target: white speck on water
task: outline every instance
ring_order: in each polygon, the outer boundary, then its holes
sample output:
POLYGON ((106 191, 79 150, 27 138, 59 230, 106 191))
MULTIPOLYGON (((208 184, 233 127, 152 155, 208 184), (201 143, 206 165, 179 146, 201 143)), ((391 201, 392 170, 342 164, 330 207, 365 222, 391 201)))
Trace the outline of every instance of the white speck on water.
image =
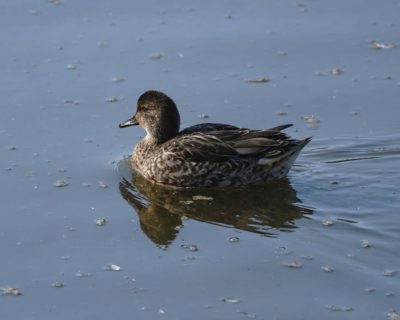
POLYGON ((186 245, 182 244, 181 247, 188 250, 192 252, 197 252, 199 249, 197 245, 193 244, 186 245))
POLYGON ((195 201, 199 200, 210 201, 214 199, 213 197, 199 195, 195 195, 191 198, 195 201))
POLYGON ((121 271, 122 269, 121 267, 115 264, 109 264, 105 266, 104 269, 106 271, 121 271))
POLYGON ((94 221, 97 226, 103 226, 109 221, 105 218, 96 218, 94 221))
POLYGON ((219 301, 228 303, 232 304, 236 304, 240 302, 241 301, 240 298, 231 298, 221 297, 219 300, 219 301))
POLYGON ((56 180, 53 184, 54 187, 59 187, 59 188, 68 186, 68 183, 64 180, 56 180))
POLYGON ((392 292, 387 292, 386 291, 385 296, 390 297, 394 296, 395 294, 392 292))
POLYGON ((333 75, 337 75, 335 76, 343 74, 344 71, 342 69, 338 68, 333 68, 334 69, 331 69, 330 73, 333 75))
POLYGON ((320 122, 320 121, 316 116, 312 115, 306 115, 301 118, 306 121, 309 125, 309 126, 313 127, 319 124, 320 122))
POLYGON ((82 182, 81 185, 83 187, 90 187, 91 185, 91 184, 86 182, 82 182))
POLYGON ((155 53, 153 53, 149 55, 149 58, 154 60, 158 60, 162 58, 163 56, 161 53, 157 52, 155 53))
POLYGON ((288 115, 288 112, 284 111, 280 111, 276 112, 276 115, 280 116, 284 116, 288 115))
POLYGON ((185 205, 189 205, 194 203, 194 201, 190 200, 183 200, 179 201, 180 203, 185 205))
POLYGON ((386 269, 383 273, 383 275, 387 277, 391 277, 395 275, 396 273, 396 271, 387 269, 387 271, 386 269))
POLYGON ((236 236, 231 236, 233 237, 229 237, 228 240, 228 241, 232 243, 236 243, 240 241, 240 238, 236 236))
POLYGON ((18 296, 22 295, 22 293, 20 289, 15 287, 2 287, 0 290, 1 291, 3 295, 9 295, 18 296))
POLYGON ((363 290, 368 293, 372 293, 376 291, 376 288, 372 287, 368 287, 363 290))
POLYGON ((105 183, 101 181, 98 181, 98 187, 100 188, 102 188, 105 189, 110 187, 105 183))
POLYGON ((74 274, 75 277, 82 278, 87 276, 89 275, 79 270, 74 274))
POLYGON ((163 309, 159 309, 159 313, 161 314, 165 314, 165 311, 163 309))
POLYGON ((397 46, 396 44, 392 43, 381 43, 375 40, 372 40, 369 44, 369 48, 377 50, 384 49, 389 49, 396 48, 397 46))
POLYGON ((64 286, 64 284, 58 281, 56 281, 52 283, 52 287, 57 288, 65 287, 64 286))
POLYGON ((393 310, 387 313, 386 314, 388 320, 400 320, 400 314, 398 313, 396 312, 398 311, 393 310))
POLYGON ((68 64, 66 67, 67 70, 76 70, 77 68, 78 67, 74 64, 68 64))
POLYGON ((208 119, 210 116, 207 114, 203 113, 199 115, 198 118, 204 119, 208 119))
POLYGON ((259 77, 252 79, 247 80, 247 82, 252 83, 265 83, 270 81, 270 79, 268 77, 262 76, 260 77, 259 77))
POLYGON ((31 11, 30 9, 30 14, 32 15, 36 15, 35 16, 40 14, 40 11, 36 9, 32 9, 31 11))
POLYGON ((112 78, 112 82, 117 83, 121 83, 126 81, 126 78, 121 76, 117 76, 112 78))
POLYGON ((341 306, 333 305, 330 305, 326 306, 327 309, 331 311, 352 311, 354 310, 353 307, 347 306, 342 306, 344 307, 341 306))
POLYGON ((325 226, 330 226, 334 225, 334 221, 330 220, 326 220, 321 223, 325 226))
POLYGON ((333 268, 329 266, 322 266, 321 268, 324 272, 331 273, 334 271, 334 268, 333 268))
POLYGON ((367 240, 362 240, 361 247, 365 248, 369 248, 373 246, 369 243, 369 241, 367 240))
POLYGON ((305 260, 308 260, 309 261, 314 259, 314 257, 309 255, 306 255, 301 257, 305 260))
POLYGON ((119 101, 117 97, 113 96, 107 98, 106 99, 105 101, 110 103, 114 103, 119 101))
POLYGON ((283 266, 285 267, 297 269, 302 268, 302 264, 296 261, 286 261, 288 262, 283 262, 282 265, 283 266))
POLYGON ((63 4, 63 1, 61 0, 49 0, 50 3, 54 5, 58 6, 63 4))

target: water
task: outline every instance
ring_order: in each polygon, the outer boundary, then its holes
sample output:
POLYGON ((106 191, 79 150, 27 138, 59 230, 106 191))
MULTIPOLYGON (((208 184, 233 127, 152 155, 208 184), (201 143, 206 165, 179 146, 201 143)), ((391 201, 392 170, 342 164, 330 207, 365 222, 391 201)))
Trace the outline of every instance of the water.
POLYGON ((19 287, 22 296, 0 295, 0 319, 91 319, 124 318, 156 319, 385 319, 400 311, 399 207, 399 87, 400 81, 399 48, 371 49, 368 42, 399 43, 399 1, 301 1, 209 2, 198 4, 153 1, 144 3, 96 1, 96 6, 88 2, 66 0, 62 3, 31 0, 16 3, 1 1, 0 35, 3 49, 0 53, 2 101, 0 122, 1 168, 0 288, 19 287), (127 157, 143 132, 140 128, 120 130, 118 124, 133 114, 136 97, 146 89, 162 89, 177 101, 184 127, 203 121, 231 123, 245 127, 264 128, 287 122, 295 125, 287 132, 295 137, 313 136, 313 140, 301 154, 287 179, 267 185, 236 190, 184 190, 155 187, 131 173, 127 157), (247 82, 260 77, 272 79, 264 84, 247 82), (335 67, 344 71, 339 75, 330 74, 335 67), (95 223, 100 217, 107 220, 101 227, 95 223), (319 121, 305 121, 303 116, 312 116, 319 121), (159 52, 161 59, 151 59, 159 52))

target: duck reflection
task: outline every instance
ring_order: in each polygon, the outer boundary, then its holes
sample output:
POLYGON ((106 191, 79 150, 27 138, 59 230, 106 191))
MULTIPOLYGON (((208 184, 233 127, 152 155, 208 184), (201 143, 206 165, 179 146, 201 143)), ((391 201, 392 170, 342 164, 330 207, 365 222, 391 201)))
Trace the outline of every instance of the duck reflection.
POLYGON ((295 227, 294 220, 313 213, 313 209, 300 206, 300 200, 296 197, 296 193, 286 178, 282 180, 263 185, 248 186, 242 189, 186 189, 169 187, 153 183, 145 179, 136 173, 132 173, 131 182, 123 178, 119 186, 122 197, 133 207, 138 214, 142 231, 156 244, 160 246, 167 246, 173 242, 183 224, 183 220, 188 218, 260 234, 266 236, 275 236, 274 230, 290 231, 295 227))

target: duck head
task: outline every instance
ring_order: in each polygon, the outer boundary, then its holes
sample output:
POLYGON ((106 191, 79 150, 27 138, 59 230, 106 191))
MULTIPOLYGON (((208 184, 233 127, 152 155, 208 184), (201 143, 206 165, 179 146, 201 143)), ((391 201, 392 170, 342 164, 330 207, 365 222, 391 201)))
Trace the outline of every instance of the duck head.
POLYGON ((146 139, 150 139, 156 143, 160 144, 174 137, 179 133, 180 121, 180 116, 175 103, 172 99, 162 92, 152 90, 144 93, 138 99, 136 112, 134 116, 126 121, 120 124, 119 127, 122 128, 134 125, 139 125, 145 129, 147 134, 146 139))

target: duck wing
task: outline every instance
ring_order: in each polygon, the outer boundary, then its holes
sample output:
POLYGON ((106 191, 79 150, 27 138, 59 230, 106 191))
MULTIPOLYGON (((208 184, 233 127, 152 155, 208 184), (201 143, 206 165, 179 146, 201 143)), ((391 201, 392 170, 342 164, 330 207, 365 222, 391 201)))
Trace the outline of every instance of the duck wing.
POLYGON ((180 135, 186 134, 197 133, 205 133, 213 131, 226 130, 235 130, 240 129, 237 127, 232 125, 217 123, 201 123, 203 124, 199 124, 186 128, 180 132, 180 135))
POLYGON ((178 157, 184 161, 203 162, 207 161, 214 162, 222 162, 227 160, 230 158, 238 157, 239 153, 232 147, 228 144, 213 135, 201 133, 194 133, 192 134, 180 135, 175 138, 168 141, 163 145, 164 153, 171 153, 178 157))
POLYGON ((299 145, 302 141, 291 139, 280 131, 292 125, 284 125, 265 130, 254 130, 238 128, 233 126, 221 124, 201 124, 185 129, 174 139, 168 141, 164 150, 178 155, 182 160, 187 161, 201 162, 205 161, 222 162, 233 158, 264 157, 278 157, 288 152, 299 145))

